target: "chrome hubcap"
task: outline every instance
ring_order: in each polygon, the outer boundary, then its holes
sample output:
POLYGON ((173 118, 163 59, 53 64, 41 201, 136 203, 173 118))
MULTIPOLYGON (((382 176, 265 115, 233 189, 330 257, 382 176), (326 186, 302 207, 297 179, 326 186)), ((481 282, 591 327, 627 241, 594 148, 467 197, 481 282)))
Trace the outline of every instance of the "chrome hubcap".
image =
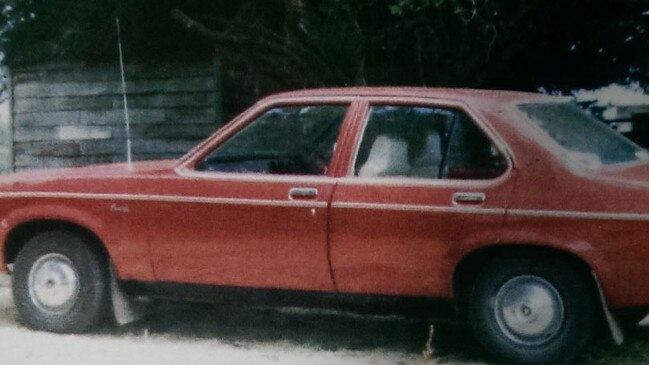
POLYGON ((562 300, 556 288, 546 280, 536 276, 522 275, 511 279, 502 286, 496 295, 494 303, 494 313, 501 331, 511 340, 520 344, 529 346, 540 345, 550 341, 559 331, 562 325, 564 313, 564 308, 562 300))
POLYGON ((79 294, 79 278, 76 270, 70 259, 63 255, 56 253, 50 253, 38 259, 34 264, 29 272, 28 285, 30 297, 34 305, 44 311, 52 313, 60 313, 65 312, 71 308, 79 294))

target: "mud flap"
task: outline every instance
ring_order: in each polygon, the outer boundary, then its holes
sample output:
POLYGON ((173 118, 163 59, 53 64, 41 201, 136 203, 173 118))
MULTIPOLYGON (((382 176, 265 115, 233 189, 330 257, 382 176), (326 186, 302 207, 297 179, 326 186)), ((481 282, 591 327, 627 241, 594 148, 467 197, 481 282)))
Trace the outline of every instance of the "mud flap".
POLYGON ((110 274, 110 278, 111 298, 114 316, 115 320, 119 325, 123 325, 137 321, 144 317, 145 311, 146 303, 139 302, 122 291, 117 280, 113 269, 111 267, 110 274))
POLYGON ((624 341, 624 334, 620 325, 611 312, 608 306, 603 290, 595 272, 591 272, 594 279, 596 283, 600 300, 607 324, 612 336, 613 341, 618 345, 621 345, 624 341))

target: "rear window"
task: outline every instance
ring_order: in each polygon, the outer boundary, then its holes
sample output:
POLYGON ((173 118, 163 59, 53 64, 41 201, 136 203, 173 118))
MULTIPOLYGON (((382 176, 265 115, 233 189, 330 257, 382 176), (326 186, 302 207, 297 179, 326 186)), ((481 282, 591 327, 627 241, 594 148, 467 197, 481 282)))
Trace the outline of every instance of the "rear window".
POLYGON ((547 103, 545 104, 529 104, 519 105, 519 109, 526 113, 530 120, 547 135, 565 150, 564 156, 569 160, 590 168, 598 168, 603 166, 649 160, 649 154, 643 149, 609 127, 574 104, 568 103, 547 103))

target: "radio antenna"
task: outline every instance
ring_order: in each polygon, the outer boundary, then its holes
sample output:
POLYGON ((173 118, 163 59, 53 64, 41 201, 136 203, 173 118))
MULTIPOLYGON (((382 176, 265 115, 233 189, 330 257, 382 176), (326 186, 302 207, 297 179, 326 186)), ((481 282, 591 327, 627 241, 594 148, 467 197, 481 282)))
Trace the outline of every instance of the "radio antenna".
POLYGON ((115 19, 116 23, 118 46, 121 77, 123 100, 123 105, 126 134, 126 145, 127 167, 130 172, 133 169, 132 162, 131 144, 130 127, 130 122, 128 108, 126 88, 126 84, 124 67, 122 46, 121 39, 120 24, 119 19, 117 16, 115 19))

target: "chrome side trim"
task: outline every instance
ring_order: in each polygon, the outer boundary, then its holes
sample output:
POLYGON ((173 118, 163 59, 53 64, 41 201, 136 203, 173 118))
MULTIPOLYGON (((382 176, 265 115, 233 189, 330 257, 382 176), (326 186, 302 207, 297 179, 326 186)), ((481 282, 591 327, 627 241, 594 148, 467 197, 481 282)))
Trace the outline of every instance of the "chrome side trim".
POLYGON ((589 212, 567 211, 541 210, 532 210, 495 208, 463 207, 400 204, 380 204, 357 202, 333 202, 331 208, 350 209, 389 210, 402 211, 413 211, 464 214, 504 215, 506 212, 508 216, 521 217, 567 218, 582 219, 598 219, 621 220, 649 221, 649 214, 621 213, 589 212))
POLYGON ((506 211, 505 209, 497 208, 480 208, 436 206, 424 205, 394 204, 378 204, 368 203, 346 202, 332 202, 332 208, 349 209, 360 209, 383 210, 405 211, 422 212, 444 213, 467 214, 498 215, 504 215, 506 211))
POLYGON ((230 173, 220 172, 198 171, 192 170, 185 168, 176 168, 175 173, 180 176, 186 178, 225 181, 275 182, 284 182, 291 183, 295 182, 304 183, 335 183, 338 179, 324 175, 280 175, 253 173, 230 173))
MULTIPOLYGON (((637 221, 649 221, 649 214, 627 213, 589 212, 548 210, 537 210, 517 209, 466 207, 440 206, 405 204, 390 204, 355 202, 332 202, 332 208, 347 209, 362 209, 430 212, 499 215, 507 215, 515 217, 534 217, 557 218, 626 220, 637 221)), ((0 194, 0 199, 21 198, 81 199, 96 200, 147 201, 178 203, 198 203, 211 204, 234 205, 275 206, 286 207, 326 208, 328 204, 322 201, 277 200, 261 199, 226 198, 189 196, 167 195, 125 194, 77 193, 42 192, 6 192, 0 194)))
POLYGON ((519 217, 535 217, 558 218, 592 219, 628 220, 637 221, 649 221, 649 214, 623 213, 591 212, 568 211, 550 210, 537 210, 515 209, 509 209, 507 214, 510 216, 519 217))
POLYGON ((363 185, 364 186, 368 185, 386 187, 430 187, 468 189, 472 188, 477 189, 486 189, 498 185, 501 180, 470 180, 448 179, 435 179, 395 176, 384 176, 382 177, 344 177, 338 178, 334 181, 341 184, 353 186, 363 185))
POLYGON ((287 207, 327 208, 327 202, 311 202, 280 200, 247 199, 227 198, 221 198, 188 196, 166 195, 123 194, 105 194, 83 193, 65 193, 43 192, 19 192, 17 193, 0 193, 0 199, 15 198, 41 198, 64 199, 112 200, 131 201, 149 201, 179 203, 199 203, 212 204, 235 205, 272 206, 287 207))

